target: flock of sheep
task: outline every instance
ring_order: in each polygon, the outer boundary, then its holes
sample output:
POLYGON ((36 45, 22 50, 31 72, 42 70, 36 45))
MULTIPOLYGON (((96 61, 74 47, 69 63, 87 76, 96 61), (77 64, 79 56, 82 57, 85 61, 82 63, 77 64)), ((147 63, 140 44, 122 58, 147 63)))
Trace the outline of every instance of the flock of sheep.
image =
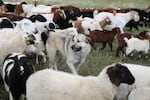
MULTIPOLYGON (((16 3, 6 2, 0 1, 0 44, 0 68, 1 74, 5 89, 9 94, 9 100, 81 100, 85 99, 88 100, 112 100, 116 97, 117 100, 149 100, 150 98, 149 94, 150 88, 149 90, 150 83, 149 78, 150 74, 150 70, 149 66, 145 66, 141 65, 125 63, 115 63, 107 66, 96 76, 84 76, 78 75, 78 71, 86 59, 87 55, 89 55, 94 46, 95 43, 103 43, 103 47, 100 49, 104 49, 108 42, 109 45, 112 52, 112 44, 116 36, 118 40, 118 46, 116 56, 118 56, 120 49, 126 57, 130 55, 135 51, 148 53, 150 44, 150 32, 146 31, 142 32, 138 35, 129 34, 124 31, 125 26, 131 21, 135 22, 140 22, 144 23, 145 20, 141 20, 142 18, 138 11, 132 10, 126 9, 128 10, 107 9, 107 11, 103 9, 84 9, 85 12, 79 10, 79 8, 71 6, 65 6, 61 7, 57 5, 50 6, 39 4, 35 0, 35 4, 28 4, 25 2, 20 3, 16 3), (31 60, 28 55, 36 54, 36 63, 39 64, 38 55, 42 56, 43 62, 44 63, 48 62, 48 68, 36 71, 31 60), (66 64, 70 69, 73 74, 57 70, 57 57, 60 53, 66 60, 66 64), (48 61, 47 60, 47 55, 48 57, 48 61)), ((146 14, 150 14, 150 10, 149 12, 146 14)))

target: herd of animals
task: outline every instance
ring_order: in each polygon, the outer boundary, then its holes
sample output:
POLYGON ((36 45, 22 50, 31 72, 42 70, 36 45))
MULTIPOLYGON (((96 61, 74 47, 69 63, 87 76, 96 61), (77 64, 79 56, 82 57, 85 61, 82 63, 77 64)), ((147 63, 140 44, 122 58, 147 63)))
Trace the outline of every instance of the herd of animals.
POLYGON ((145 58, 148 58, 147 54, 149 50, 150 42, 150 31, 148 30, 143 31, 136 35, 124 32, 124 28, 129 26, 130 32, 134 27, 137 31, 141 27, 150 27, 150 6, 144 9, 131 8, 123 9, 108 8, 102 9, 95 9, 91 8, 83 9, 73 6, 46 5, 38 4, 37 0, 32 5, 25 2, 4 2, 0 0, 0 68, 3 84, 6 90, 9 94, 9 100, 80 100, 113 100, 115 96, 117 100, 138 100, 150 100, 149 91, 150 93, 150 70, 149 66, 125 63, 115 63, 104 67, 98 76, 82 76, 77 73, 80 67, 85 61, 91 50, 95 48, 94 43, 102 43, 103 45, 102 50, 108 44, 112 52, 114 38, 118 40, 118 45, 116 55, 118 58, 120 50, 124 58, 134 55, 134 51, 145 53, 145 58), (48 66, 49 68, 36 71, 28 56, 35 54, 36 63, 39 64, 38 56, 42 56, 43 63, 48 62, 48 66), (72 73, 58 71, 57 64, 57 57, 61 54, 66 59, 66 63, 72 73))

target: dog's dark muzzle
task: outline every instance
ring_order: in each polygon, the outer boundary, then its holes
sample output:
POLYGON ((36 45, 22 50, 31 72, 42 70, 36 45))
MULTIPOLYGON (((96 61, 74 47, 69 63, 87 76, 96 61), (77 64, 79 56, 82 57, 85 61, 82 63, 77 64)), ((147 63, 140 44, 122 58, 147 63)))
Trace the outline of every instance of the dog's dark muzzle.
POLYGON ((71 46, 72 50, 76 52, 81 51, 82 48, 79 46, 73 45, 71 46))

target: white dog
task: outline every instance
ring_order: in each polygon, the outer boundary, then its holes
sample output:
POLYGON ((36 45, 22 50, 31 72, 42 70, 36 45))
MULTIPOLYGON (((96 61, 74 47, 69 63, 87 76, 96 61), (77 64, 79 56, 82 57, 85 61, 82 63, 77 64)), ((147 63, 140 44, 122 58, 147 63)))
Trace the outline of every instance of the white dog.
POLYGON ((88 39, 85 35, 81 34, 77 34, 73 35, 68 32, 69 33, 64 35, 59 29, 59 34, 58 32, 54 32, 50 33, 50 37, 49 35, 46 46, 47 51, 49 58, 49 67, 54 69, 57 70, 56 60, 56 56, 59 51, 66 59, 66 62, 70 69, 73 74, 77 74, 78 71, 81 64, 85 61, 86 57, 90 52, 91 51, 91 47, 89 43, 88 39))

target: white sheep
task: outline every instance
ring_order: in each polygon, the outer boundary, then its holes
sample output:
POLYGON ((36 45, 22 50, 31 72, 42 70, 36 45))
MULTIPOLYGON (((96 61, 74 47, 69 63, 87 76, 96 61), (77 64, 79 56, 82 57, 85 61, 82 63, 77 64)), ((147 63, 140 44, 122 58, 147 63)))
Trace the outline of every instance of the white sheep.
POLYGON ((149 96, 150 91, 150 87, 143 87, 141 88, 137 88, 131 91, 131 93, 129 95, 128 100, 150 100, 150 94, 149 96))
POLYGON ((138 21, 139 20, 139 16, 137 12, 135 11, 129 11, 131 12, 123 13, 117 13, 114 15, 113 13, 105 12, 101 12, 94 16, 94 20, 99 21, 103 20, 105 17, 109 17, 110 21, 111 19, 111 24, 106 26, 105 29, 107 30, 111 30, 116 27, 119 27, 121 31, 121 33, 124 33, 123 29, 127 23, 131 20, 138 21))
POLYGON ((57 5, 48 6, 44 5, 37 5, 36 7, 32 7, 30 10, 30 11, 27 15, 27 17, 32 15, 41 14, 48 14, 52 13, 52 9, 54 8, 58 9, 61 8, 57 5))
POLYGON ((150 85, 150 77, 149 79, 150 73, 150 66, 145 66, 136 64, 132 64, 124 63, 123 65, 127 67, 133 75, 135 78, 135 83, 133 85, 121 84, 118 89, 116 95, 117 100, 126 100, 127 97, 130 92, 131 91, 136 88, 147 87, 149 87, 150 85))
POLYGON ((116 92, 117 87, 122 83, 133 84, 134 82, 134 78, 128 69, 120 64, 113 64, 104 68, 101 73, 97 76, 88 76, 86 77, 82 76, 78 76, 63 72, 51 70, 52 69, 46 69, 36 72, 29 77, 26 84, 27 88, 26 87, 27 91, 26 92, 27 100, 113 100, 114 96, 116 92))
POLYGON ((13 29, 8 28, 2 29, 0 31, 0 54, 1 52, 0 57, 0 65, 2 65, 2 63, 5 57, 10 53, 14 52, 18 52, 23 53, 26 48, 30 42, 35 43, 33 44, 38 44, 40 41, 40 35, 38 34, 33 34, 37 32, 37 30, 34 25, 33 23, 27 23, 30 22, 29 20, 25 19, 23 20, 17 24, 17 26, 13 29), (33 39, 30 39, 31 38, 33 39))
POLYGON ((134 50, 138 52, 142 51, 146 53, 144 54, 147 54, 149 49, 149 45, 150 45, 149 39, 144 39, 144 40, 134 37, 133 37, 129 39, 125 37, 124 39, 127 44, 126 49, 126 54, 127 56, 131 54, 134 50))
MULTIPOLYGON (((29 45, 26 49, 25 51, 27 54, 34 53, 36 54, 36 63, 39 64, 38 56, 39 57, 41 55, 43 59, 43 63, 46 63, 46 56, 44 52, 43 52, 45 49, 44 43, 41 41, 36 47, 35 49, 34 45, 29 45)), ((48 34, 49 30, 50 30, 52 29, 48 26, 53 23, 45 22, 41 22, 37 21, 36 20, 35 25, 38 31, 38 34, 42 35, 44 31, 44 34, 48 34)), ((42 38, 41 39, 42 41, 42 38)))

